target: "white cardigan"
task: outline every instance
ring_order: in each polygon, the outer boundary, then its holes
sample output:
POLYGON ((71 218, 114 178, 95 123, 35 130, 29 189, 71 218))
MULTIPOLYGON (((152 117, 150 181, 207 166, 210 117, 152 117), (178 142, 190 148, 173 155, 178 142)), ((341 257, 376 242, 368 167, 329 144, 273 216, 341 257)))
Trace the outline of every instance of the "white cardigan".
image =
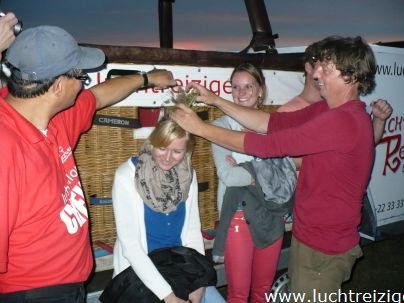
MULTIPOLYGON (((115 276, 131 265, 137 275, 150 290, 161 300, 162 300, 172 292, 171 287, 158 271, 148 256, 145 222, 144 217, 144 204, 134 185, 135 166, 130 159, 119 166, 115 174, 112 190, 112 197, 117 233, 117 239, 114 248, 113 258, 114 272, 113 276, 115 276)), ((198 188, 196 174, 193 170, 193 177, 186 205, 186 211, 184 225, 181 234, 182 246, 193 248, 204 255, 204 250, 198 204, 198 188)), ((153 182, 153 176, 150 176, 150 182, 153 182)))

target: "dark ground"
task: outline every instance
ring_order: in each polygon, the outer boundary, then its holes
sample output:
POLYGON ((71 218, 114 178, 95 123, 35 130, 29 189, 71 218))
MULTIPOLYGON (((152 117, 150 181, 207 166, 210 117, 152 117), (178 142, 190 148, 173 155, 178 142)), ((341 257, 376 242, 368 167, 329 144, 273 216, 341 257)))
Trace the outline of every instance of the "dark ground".
POLYGON ((344 289, 349 290, 350 289, 357 292, 362 291, 374 291, 372 290, 384 291, 389 290, 397 292, 404 292, 404 234, 393 238, 375 242, 362 246, 364 256, 358 260, 355 266, 350 280, 342 286, 344 289))
MULTIPOLYGON (((350 290, 355 293, 364 292, 368 293, 390 291, 390 293, 399 292, 404 293, 404 234, 396 237, 362 245, 363 257, 356 262, 350 280, 344 283, 342 291, 346 292, 350 290)), ((218 290, 226 297, 226 287, 222 287, 218 290)))
MULTIPOLYGON (((390 290, 391 293, 396 292, 404 292, 404 234, 389 239, 373 242, 362 246, 364 256, 358 260, 355 266, 350 280, 342 286, 344 291, 351 290, 354 292, 362 292, 385 291, 390 290)), ((91 279, 87 287, 88 292, 96 291, 103 288, 112 274, 111 270, 99 273, 91 279)), ((226 293, 226 287, 218 288, 225 297, 226 293)))

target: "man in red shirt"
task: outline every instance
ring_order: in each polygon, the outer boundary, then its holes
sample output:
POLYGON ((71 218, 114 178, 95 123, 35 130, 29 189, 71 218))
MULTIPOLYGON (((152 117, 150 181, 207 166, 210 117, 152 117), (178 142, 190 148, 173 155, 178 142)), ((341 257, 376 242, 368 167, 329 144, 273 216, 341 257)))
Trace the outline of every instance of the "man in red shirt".
POLYGON ((295 198, 293 232, 290 260, 291 286, 293 292, 306 292, 306 300, 312 300, 313 290, 324 293, 338 291, 343 281, 348 278, 355 260, 361 255, 357 227, 360 221, 362 200, 370 175, 374 153, 373 134, 371 120, 365 109, 365 103, 359 100, 359 96, 370 93, 375 85, 376 62, 372 50, 360 37, 346 38, 334 36, 322 39, 313 74, 319 87, 321 96, 325 99, 296 112, 284 113, 269 113, 239 106, 221 98, 195 83, 188 86, 197 89, 201 96, 196 100, 218 107, 238 121, 246 128, 256 132, 236 132, 214 126, 201 121, 191 109, 180 105, 173 118, 185 129, 190 132, 230 149, 260 157, 303 156, 303 162, 298 181, 295 198))
MULTIPOLYGON (((317 81, 312 77, 315 69, 315 64, 314 60, 321 41, 310 44, 306 49, 303 56, 304 70, 304 86, 301 92, 283 105, 279 107, 278 112, 290 112, 302 109, 316 102, 323 100, 323 98, 320 94, 319 87, 317 81)), ((386 100, 378 99, 379 100, 372 101, 367 109, 368 113, 372 115, 372 122, 374 133, 374 139, 375 145, 379 143, 384 133, 385 124, 387 119, 392 114, 392 107, 386 100)))
POLYGON ((85 90, 81 82, 90 79, 84 70, 100 67, 104 63, 105 55, 100 49, 80 47, 71 35, 61 28, 50 26, 40 26, 24 30, 7 50, 3 69, 7 84, 0 92, 0 179, 0 302, 50 302, 83 303, 85 299, 83 283, 88 278, 93 266, 93 262, 89 236, 88 212, 73 153, 81 134, 90 128, 96 110, 116 103, 147 84, 162 88, 177 84, 169 71, 155 70, 143 75, 132 75, 111 79, 85 90))

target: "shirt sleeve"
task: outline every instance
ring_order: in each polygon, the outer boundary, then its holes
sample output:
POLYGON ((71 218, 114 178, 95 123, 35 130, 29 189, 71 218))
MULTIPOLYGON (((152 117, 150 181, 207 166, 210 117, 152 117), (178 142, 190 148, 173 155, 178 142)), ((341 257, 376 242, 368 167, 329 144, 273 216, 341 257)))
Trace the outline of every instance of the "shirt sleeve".
POLYGON ((172 292, 172 288, 159 272, 152 261, 149 257, 141 241, 141 228, 140 224, 146 224, 140 220, 139 214, 142 208, 138 205, 143 202, 136 190, 134 182, 135 167, 131 163, 127 162, 120 166, 115 174, 112 191, 113 206, 117 232, 117 237, 121 244, 124 257, 126 258, 141 281, 161 300, 172 292))
POLYGON ((304 108, 301 112, 305 112, 308 116, 305 117, 294 115, 294 113, 279 113, 274 121, 271 116, 269 127, 269 131, 266 135, 262 135, 254 133, 247 133, 244 142, 244 148, 246 152, 262 158, 290 156, 294 157, 340 149, 342 144, 346 145, 346 138, 349 138, 352 130, 356 128, 355 124, 355 119, 350 119, 350 114, 339 110, 330 110, 319 115, 317 111, 308 111, 304 108), (287 126, 290 119, 292 127, 287 126), (332 129, 332 137, 330 134, 332 129), (293 117, 293 121, 290 117, 293 117))
POLYGON ((188 198, 186 202, 186 218, 183 229, 182 234, 182 242, 183 246, 192 248, 196 250, 200 253, 204 255, 205 253, 203 239, 201 231, 201 225, 199 209, 198 202, 198 190, 197 177, 195 171, 193 173, 193 179, 190 188, 188 198))
MULTIPOLYGON (((232 156, 232 151, 231 151, 216 144, 212 144, 212 152, 218 178, 221 180, 226 187, 235 186, 246 186, 251 184, 252 180, 252 176, 247 170, 242 167, 238 166, 231 166, 226 160, 226 156, 232 156)), ((213 124, 222 127, 226 127, 216 119, 213 124)))

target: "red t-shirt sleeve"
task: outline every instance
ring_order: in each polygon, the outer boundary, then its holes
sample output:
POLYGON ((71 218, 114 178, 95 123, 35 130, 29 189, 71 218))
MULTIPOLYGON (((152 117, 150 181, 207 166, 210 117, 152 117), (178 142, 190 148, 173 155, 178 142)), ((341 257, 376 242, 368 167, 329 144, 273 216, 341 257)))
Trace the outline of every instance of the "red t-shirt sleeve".
POLYGON ((247 133, 244 140, 244 149, 246 153, 263 158, 272 157, 295 156, 300 156, 324 151, 327 149, 335 149, 349 132, 350 120, 342 113, 331 111, 326 112, 320 116, 319 113, 324 112, 327 108, 325 102, 319 102, 299 111, 288 113, 276 113, 272 114, 269 123, 267 135, 262 135, 254 133, 247 133), (331 138, 329 130, 335 130, 331 138), (343 129, 340 125, 344 125, 343 129))

